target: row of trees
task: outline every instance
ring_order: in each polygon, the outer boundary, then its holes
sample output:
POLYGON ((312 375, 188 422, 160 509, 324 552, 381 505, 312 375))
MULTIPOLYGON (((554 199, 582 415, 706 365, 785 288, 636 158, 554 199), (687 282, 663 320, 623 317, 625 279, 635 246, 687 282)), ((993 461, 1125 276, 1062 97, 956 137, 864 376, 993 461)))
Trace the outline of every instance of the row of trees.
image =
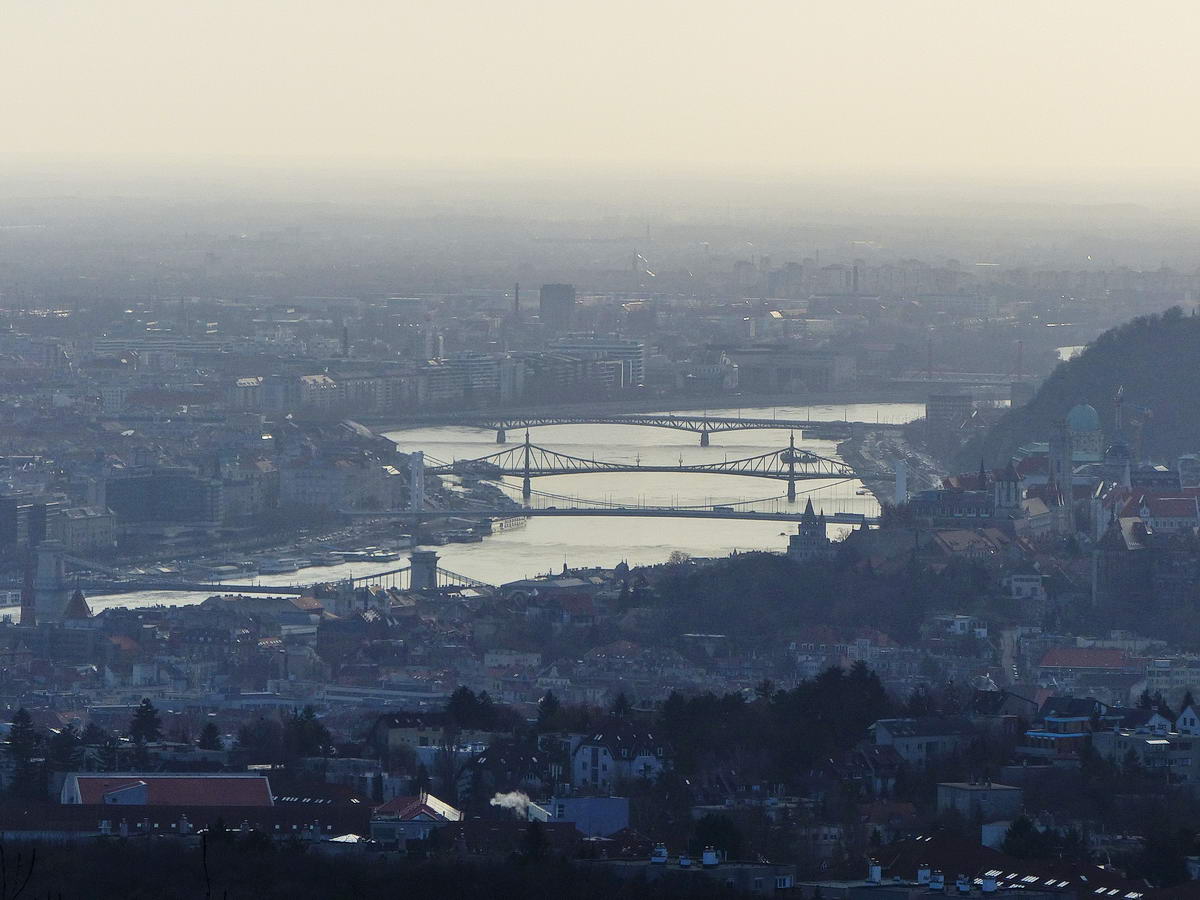
POLYGON ((866 560, 858 559, 853 539, 841 544, 834 562, 801 565, 783 555, 744 553, 701 568, 674 567, 654 585, 664 633, 677 634, 682 630, 716 631, 753 643, 761 643, 765 635, 777 636, 822 626, 853 632, 865 627, 878 629, 902 641, 915 640, 935 598, 938 606, 969 610, 981 608, 988 595, 992 581, 986 568, 972 561, 955 560, 934 570, 912 557, 899 569, 880 574, 866 560))
MULTIPOLYGON (((164 739, 162 719, 152 702, 145 697, 132 715, 124 740, 91 722, 81 731, 71 724, 47 734, 37 728, 30 713, 23 708, 17 710, 11 720, 8 740, 3 749, 13 768, 8 792, 13 797, 33 801, 46 799, 49 774, 53 772, 143 770, 151 766, 149 745, 164 739)), ((309 706, 283 720, 261 719, 240 729, 236 746, 264 762, 285 762, 306 756, 328 756, 335 752, 330 731, 318 718, 313 707, 309 706)), ((207 722, 194 742, 182 735, 177 739, 195 744, 201 750, 215 751, 224 749, 219 729, 214 722, 207 722)))

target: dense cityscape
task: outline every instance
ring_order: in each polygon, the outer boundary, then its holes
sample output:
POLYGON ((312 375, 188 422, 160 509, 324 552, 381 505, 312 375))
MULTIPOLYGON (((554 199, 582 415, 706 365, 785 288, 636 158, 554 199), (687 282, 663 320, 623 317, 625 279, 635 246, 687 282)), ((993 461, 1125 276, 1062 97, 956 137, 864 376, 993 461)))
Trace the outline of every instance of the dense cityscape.
POLYGON ((1192 9, 1150 21, 1104 2, 1012 11, 917 0, 903 12, 768 2, 750 18, 719 0, 687 4, 411 4, 115 3, 110 14, 70 1, 13 7, 0 66, 22 90, 0 100, 11 133, 0 156, 0 898, 674 898, 1168 900, 1200 896, 1200 181, 1188 153, 1192 9))

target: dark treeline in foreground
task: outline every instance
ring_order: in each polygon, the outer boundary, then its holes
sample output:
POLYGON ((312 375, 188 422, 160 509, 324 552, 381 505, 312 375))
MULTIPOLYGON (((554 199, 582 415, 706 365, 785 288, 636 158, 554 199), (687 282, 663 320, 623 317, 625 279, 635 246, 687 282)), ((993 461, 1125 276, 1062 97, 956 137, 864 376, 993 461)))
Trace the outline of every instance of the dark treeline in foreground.
POLYGON ((618 880, 609 873, 550 858, 529 859, 515 853, 513 858, 482 863, 454 860, 434 862, 345 860, 306 851, 298 845, 275 845, 263 835, 236 836, 228 832, 186 847, 175 842, 115 839, 76 845, 6 843, 3 847, 1 900, 108 900, 323 900, 356 900, 403 897, 407 900, 440 900, 463 897, 502 900, 508 898, 559 897, 591 900, 705 898, 732 898, 743 896, 711 879, 618 880))

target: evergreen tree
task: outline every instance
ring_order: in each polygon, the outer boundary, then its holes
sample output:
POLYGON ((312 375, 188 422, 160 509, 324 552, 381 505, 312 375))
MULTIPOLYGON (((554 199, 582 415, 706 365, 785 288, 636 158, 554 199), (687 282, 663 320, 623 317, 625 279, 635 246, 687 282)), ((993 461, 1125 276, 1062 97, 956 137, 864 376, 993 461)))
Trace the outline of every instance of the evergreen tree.
POLYGON ((1048 856, 1050 848, 1046 835, 1038 829, 1028 817, 1021 815, 1014 820, 1004 838, 1001 848, 1002 852, 1019 859, 1042 859, 1048 856))
POLYGON ((97 766, 98 770, 106 772, 116 771, 120 764, 120 757, 118 744, 114 738, 110 736, 104 741, 97 757, 97 766))
POLYGON ((45 800, 46 796, 44 769, 36 757, 41 747, 41 740, 33 724, 31 715, 22 706, 13 716, 6 750, 13 764, 13 772, 11 790, 15 797, 27 800, 45 800))
POLYGON ((1122 775, 1126 778, 1132 779, 1140 776, 1143 772, 1143 768, 1135 750, 1131 747, 1126 753, 1121 766, 1122 775))
POLYGON ((618 693, 610 708, 610 713, 616 717, 625 718, 631 715, 632 711, 632 705, 626 694, 623 691, 618 693))
POLYGON ((159 740, 162 735, 162 724, 157 710, 148 698, 144 697, 132 716, 129 728, 129 735, 132 740, 141 743, 147 743, 159 740))
POLYGON ((904 705, 903 712, 905 716, 915 718, 929 717, 935 714, 935 707, 933 698, 928 688, 924 685, 920 685, 913 689, 904 705))
POLYGON ((1188 880, 1186 857, 1192 852, 1193 834, 1189 829, 1172 828, 1165 822, 1155 822, 1150 828, 1143 841, 1143 845, 1134 862, 1134 868, 1139 875, 1159 887, 1170 887, 1188 880))
POLYGON ((294 757, 330 755, 332 739, 329 729, 317 718, 315 710, 312 706, 307 706, 299 713, 295 713, 289 718, 284 727, 284 745, 288 754, 294 757))
POLYGON ((52 771, 61 772, 69 772, 81 768, 82 754, 82 747, 80 738, 73 725, 67 725, 51 737, 48 743, 47 752, 47 764, 52 771))
POLYGON ((81 743, 87 746, 103 746, 109 737, 108 733, 103 729, 93 723, 89 723, 84 729, 80 737, 81 743))
POLYGON ((201 732, 198 741, 198 748, 204 750, 218 750, 222 749, 219 731, 215 723, 210 721, 206 723, 201 732))
POLYGON ((479 709, 479 699, 473 691, 465 685, 461 685, 451 694, 446 706, 446 714, 461 728, 472 727, 478 715, 479 709))
POLYGON ((521 846, 521 855, 527 861, 537 861, 543 859, 549 851, 550 844, 543 825, 540 821, 535 819, 529 822, 522 837, 521 846))
POLYGON ((237 748, 251 751, 256 762, 282 762, 284 757, 284 738, 282 725, 276 719, 260 718, 254 722, 241 726, 238 731, 237 740, 237 748))
POLYGON ((723 851, 729 859, 740 859, 743 855, 743 835, 733 820, 728 815, 708 813, 696 822, 691 843, 691 851, 696 854, 702 853, 706 847, 711 847, 718 851, 723 851))
POLYGON ((561 708, 561 704, 552 691, 547 691, 538 704, 538 727, 543 728, 555 720, 561 708))

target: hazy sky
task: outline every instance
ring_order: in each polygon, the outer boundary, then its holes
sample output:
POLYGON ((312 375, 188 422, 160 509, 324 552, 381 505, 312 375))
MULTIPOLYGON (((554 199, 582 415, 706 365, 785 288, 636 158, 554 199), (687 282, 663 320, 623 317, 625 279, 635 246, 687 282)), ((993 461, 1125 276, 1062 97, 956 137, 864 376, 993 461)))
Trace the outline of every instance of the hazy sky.
POLYGON ((1195 61, 1200 5, 1194 2, 1018 0, 757 0, 602 0, 388 0, 0 0, 1 153, 108 156, 135 153, 168 159, 293 158, 299 161, 366 160, 449 164, 542 161, 560 166, 610 164, 658 169, 979 171, 1192 172, 1198 164, 1200 80, 1195 61))

